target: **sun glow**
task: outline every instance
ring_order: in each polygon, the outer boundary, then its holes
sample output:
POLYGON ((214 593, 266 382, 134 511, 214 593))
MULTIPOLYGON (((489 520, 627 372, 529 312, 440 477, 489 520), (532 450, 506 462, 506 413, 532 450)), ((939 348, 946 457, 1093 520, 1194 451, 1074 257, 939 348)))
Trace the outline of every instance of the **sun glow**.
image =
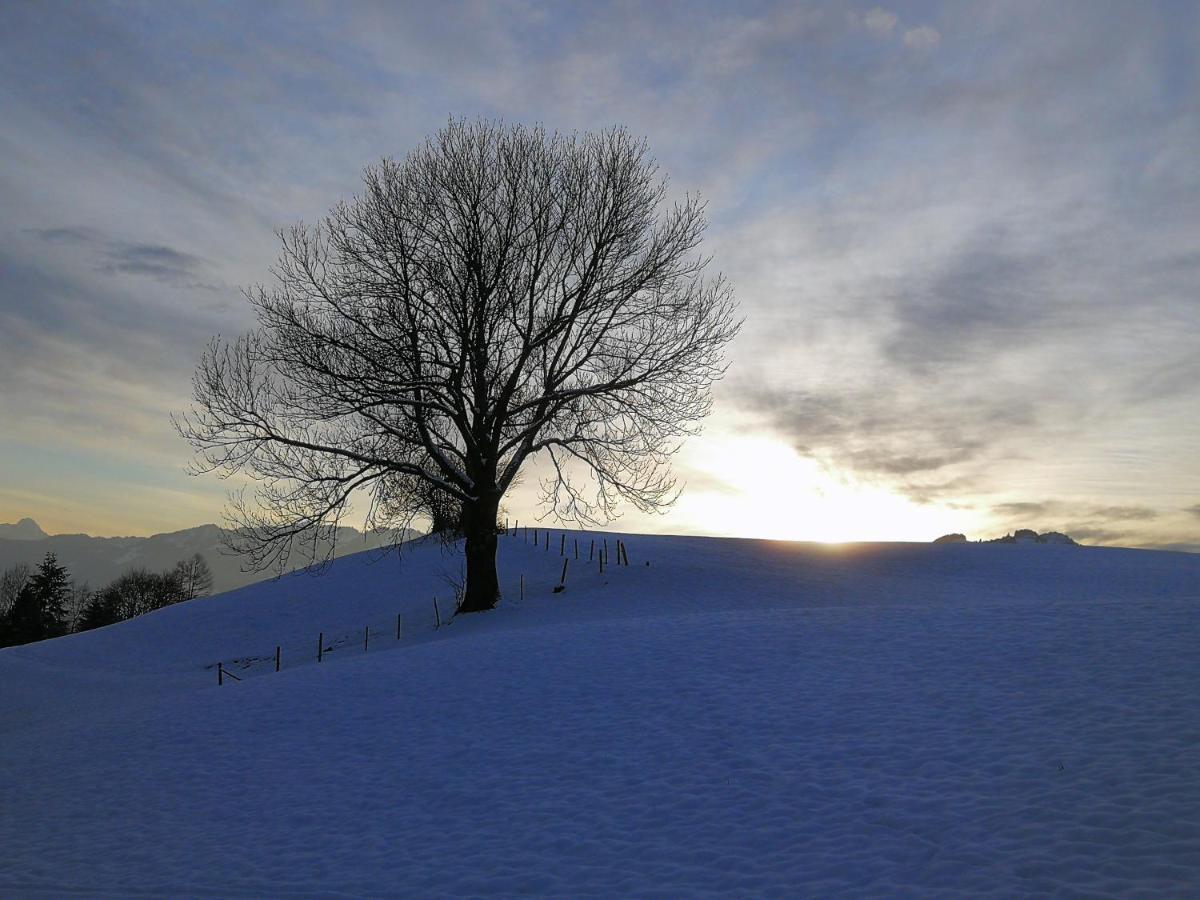
POLYGON ((854 541, 928 541, 947 531, 962 530, 962 513, 935 504, 921 505, 884 488, 843 479, 779 441, 767 438, 726 436, 695 442, 686 465, 694 474, 671 516, 675 521, 693 523, 707 531, 723 535, 836 543, 854 541))

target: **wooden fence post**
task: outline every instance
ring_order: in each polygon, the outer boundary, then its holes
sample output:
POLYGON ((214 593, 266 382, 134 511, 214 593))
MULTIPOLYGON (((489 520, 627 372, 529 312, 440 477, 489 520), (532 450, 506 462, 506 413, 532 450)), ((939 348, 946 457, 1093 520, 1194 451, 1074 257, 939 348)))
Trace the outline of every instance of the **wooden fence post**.
POLYGON ((219 686, 223 686, 223 674, 224 676, 223 667, 223 663, 219 662, 218 665, 218 682, 219 686))
POLYGON ((440 613, 436 599, 434 596, 433 600, 433 604, 435 612, 435 627, 440 629, 441 622, 440 617, 440 613))
POLYGON ((397 614, 396 625, 396 639, 398 642, 401 638, 401 631, 402 625, 401 618, 401 614, 397 614))
POLYGON ((578 537, 573 539, 574 545, 574 557, 577 561, 579 558, 578 537))
POLYGON ((569 562, 569 558, 564 558, 562 572, 560 576, 560 585, 565 585, 565 581, 569 562))
POLYGON ((595 546, 595 541, 596 540, 592 539, 589 549, 589 562, 593 561, 595 546))
POLYGON ((277 645, 275 653, 275 672, 280 672, 280 666, 281 648, 277 645))
POLYGON ((318 652, 317 661, 320 662, 322 661, 323 653, 323 632, 319 633, 318 646, 318 652))
POLYGON ((560 556, 565 556, 565 532, 560 535, 560 556))

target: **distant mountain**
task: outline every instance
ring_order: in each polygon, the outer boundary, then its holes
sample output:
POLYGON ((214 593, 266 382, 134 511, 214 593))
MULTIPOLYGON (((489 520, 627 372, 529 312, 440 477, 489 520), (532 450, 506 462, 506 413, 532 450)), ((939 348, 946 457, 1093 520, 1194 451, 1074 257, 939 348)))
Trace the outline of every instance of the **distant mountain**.
POLYGON ((0 539, 7 540, 19 540, 23 541, 40 540, 48 536, 32 518, 23 518, 15 524, 0 524, 0 539))
MULTIPOLYGON (((47 535, 32 519, 26 518, 15 524, 0 524, 0 570, 20 562, 35 566, 47 552, 53 551, 78 584, 86 582, 94 589, 101 587, 127 571, 138 568, 159 571, 173 567, 178 561, 199 552, 204 556, 212 572, 214 581, 213 592, 219 593, 272 577, 271 573, 242 572, 245 558, 228 554, 222 543, 224 530, 213 524, 147 537, 93 537, 85 534, 47 535)), ((366 534, 349 527, 341 527, 338 533, 336 555, 341 556, 387 545, 386 536, 366 534)), ((406 539, 418 536, 416 532, 405 533, 406 539)))

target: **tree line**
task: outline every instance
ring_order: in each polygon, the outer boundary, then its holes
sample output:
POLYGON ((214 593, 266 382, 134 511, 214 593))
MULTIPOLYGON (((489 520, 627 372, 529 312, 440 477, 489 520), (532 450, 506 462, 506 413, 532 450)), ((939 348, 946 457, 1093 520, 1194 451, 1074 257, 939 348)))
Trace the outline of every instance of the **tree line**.
POLYGON ((199 553, 180 561, 171 569, 158 573, 139 568, 123 574, 105 587, 94 591, 85 583, 77 585, 53 552, 48 552, 36 570, 23 563, 12 566, 0 574, 0 646, 13 646, 106 626, 176 603, 207 595, 212 589, 212 575, 204 556, 199 553))

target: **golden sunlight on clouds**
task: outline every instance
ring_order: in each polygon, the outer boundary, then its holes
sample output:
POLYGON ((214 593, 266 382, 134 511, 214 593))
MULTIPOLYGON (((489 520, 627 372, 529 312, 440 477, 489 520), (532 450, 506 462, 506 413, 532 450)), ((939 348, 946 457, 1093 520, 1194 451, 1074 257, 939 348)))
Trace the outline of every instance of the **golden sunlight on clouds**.
POLYGON ((673 512, 672 519, 718 535, 829 542, 858 541, 929 541, 943 533, 964 530, 963 512, 935 504, 921 505, 888 490, 839 477, 782 442, 766 437, 713 436, 692 446, 687 467, 703 476, 691 481, 673 512))

